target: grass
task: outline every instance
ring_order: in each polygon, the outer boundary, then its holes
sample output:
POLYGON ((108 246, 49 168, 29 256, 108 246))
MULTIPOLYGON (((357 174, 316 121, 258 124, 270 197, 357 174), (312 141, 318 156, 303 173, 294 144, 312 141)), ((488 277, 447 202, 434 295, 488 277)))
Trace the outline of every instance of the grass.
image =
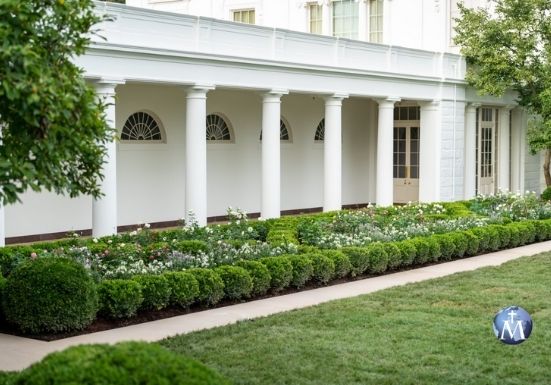
POLYGON ((176 352, 187 354, 214 368, 238 384, 288 385, 420 384, 549 384, 551 374, 551 252, 514 261, 495 268, 486 268, 443 278, 386 290, 350 299, 336 301, 314 307, 163 340, 161 344, 176 352), (512 304, 524 307, 534 319, 534 329, 528 341, 516 346, 504 345, 493 336, 492 325, 493 316, 501 308, 512 304))

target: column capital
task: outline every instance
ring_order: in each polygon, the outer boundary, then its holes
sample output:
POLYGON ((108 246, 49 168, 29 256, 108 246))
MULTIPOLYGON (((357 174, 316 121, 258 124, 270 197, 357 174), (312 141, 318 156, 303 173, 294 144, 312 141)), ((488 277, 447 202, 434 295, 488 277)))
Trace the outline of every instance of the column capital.
POLYGON ((426 110, 434 110, 440 107, 441 100, 437 99, 433 100, 427 101, 418 101, 419 106, 423 109, 426 110))
POLYGON ((469 108, 476 108, 474 109, 481 107, 482 104, 478 102, 470 102, 466 104, 466 107, 469 108))
POLYGON ((118 85, 125 84, 125 80, 121 78, 110 78, 104 77, 106 78, 100 78, 93 81, 94 86, 97 94, 100 95, 110 96, 115 95, 115 90, 118 85))
POLYGON ((343 102, 341 101, 349 97, 350 96, 346 93, 336 92, 336 93, 329 95, 324 96, 325 103, 334 101, 335 102, 343 102))
POLYGON ((517 106, 515 105, 506 105, 499 108, 502 109, 504 111, 509 111, 515 108, 517 106))
POLYGON ((289 94, 289 91, 284 89, 270 89, 270 90, 263 92, 262 95, 264 101, 280 101, 281 97, 285 95, 289 94))
POLYGON ((195 84, 186 88, 187 96, 188 99, 199 98, 206 98, 206 94, 210 91, 215 89, 215 85, 205 84, 195 84))
POLYGON ((374 99, 378 104, 380 109, 381 108, 394 108, 395 103, 400 102, 402 98, 396 97, 388 97, 384 98, 378 98, 374 99))

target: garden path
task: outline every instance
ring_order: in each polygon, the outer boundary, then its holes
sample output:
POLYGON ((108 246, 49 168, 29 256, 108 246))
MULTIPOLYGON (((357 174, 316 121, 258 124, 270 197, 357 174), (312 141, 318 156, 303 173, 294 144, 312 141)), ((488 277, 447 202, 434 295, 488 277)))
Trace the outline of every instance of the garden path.
POLYGON ((333 300, 352 297, 392 287, 444 276, 488 266, 496 266, 511 260, 551 250, 551 241, 546 241, 516 248, 424 267, 336 285, 218 308, 151 322, 48 342, 13 336, 0 333, 0 371, 21 370, 54 351, 62 350, 70 346, 88 343, 114 343, 131 340, 156 341, 179 334, 225 325, 248 319, 262 317, 281 312, 312 306, 333 300))

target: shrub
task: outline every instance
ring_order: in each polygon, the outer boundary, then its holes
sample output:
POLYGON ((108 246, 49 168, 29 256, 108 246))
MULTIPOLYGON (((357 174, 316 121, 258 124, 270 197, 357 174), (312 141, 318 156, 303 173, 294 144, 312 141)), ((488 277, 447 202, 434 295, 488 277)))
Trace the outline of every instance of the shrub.
POLYGON ((547 227, 544 221, 533 221, 532 223, 534 227, 535 238, 536 239, 534 240, 539 242, 544 241, 548 239, 548 234, 547 227))
POLYGON ((271 278, 270 286, 272 290, 276 292, 284 289, 288 287, 292 281, 293 275, 293 269, 291 261, 288 257, 284 256, 280 256, 276 257, 268 257, 260 259, 260 260, 267 268, 270 274, 271 278))
POLYGON ((224 283, 219 275, 211 269, 199 268, 187 270, 189 273, 193 274, 197 281, 199 286, 199 294, 197 298, 200 302, 209 306, 217 303, 224 297, 224 283))
POLYGON ((406 240, 395 243, 400 251, 401 261, 401 266, 409 266, 413 264, 415 260, 417 254, 417 250, 414 243, 410 240, 406 240))
POLYGON ((383 272, 387 269, 388 265, 388 256, 385 249, 381 243, 377 242, 371 244, 366 247, 368 253, 369 263, 369 271, 372 273, 379 273, 383 272))
POLYGON ((172 305, 176 305, 182 307, 186 307, 194 303, 199 295, 199 285, 194 275, 184 271, 179 271, 175 272, 167 272, 162 275, 167 279, 171 293, 169 301, 172 305))
POLYGON ((398 246, 393 242, 386 242, 388 243, 383 243, 383 246, 388 257, 388 269, 391 270, 398 268, 402 263, 402 257, 401 252, 398 246))
POLYGON ((329 250, 323 250, 322 253, 333 261, 335 269, 334 278, 338 279, 346 277, 350 273, 352 269, 352 265, 349 258, 342 251, 338 250, 333 250, 327 249, 329 250))
POLYGON ((160 310, 168 306, 170 302, 171 288, 167 279, 161 275, 139 275, 132 278, 132 279, 140 284, 142 291, 143 301, 140 309, 147 310, 160 310))
POLYGON ((184 254, 188 254, 195 255, 199 254, 202 252, 207 252, 208 248, 207 243, 202 241, 196 240, 184 240, 175 243, 172 247, 174 251, 178 251, 184 254))
POLYGON ((298 251, 300 254, 313 253, 320 252, 320 249, 315 246, 303 244, 299 244, 301 245, 298 245, 298 251))
POLYGON ((455 250, 455 245, 451 237, 447 234, 439 234, 432 237, 438 242, 440 247, 441 259, 447 261, 451 260, 454 254, 455 250))
POLYGON ((550 201, 551 199, 551 186, 549 187, 547 187, 541 194, 541 199, 545 201, 550 201))
POLYGON ((500 236, 497 229, 492 226, 488 226, 484 228, 488 234, 489 236, 489 242, 488 247, 490 251, 495 251, 499 250, 501 243, 500 236))
POLYGON ((52 257, 26 261, 18 266, 9 276, 4 289, 3 302, 6 319, 17 326, 20 330, 26 333, 51 333, 82 329, 89 325, 95 318, 98 307, 98 298, 96 286, 88 273, 82 265, 72 260, 52 257))
POLYGON ((316 254, 309 254, 308 256, 311 261, 313 265, 313 278, 318 282, 322 284, 326 284, 334 277, 335 271, 335 265, 332 259, 320 253, 316 254))
POLYGON ((248 297, 252 291, 253 287, 253 281, 247 270, 238 266, 220 266, 215 269, 216 272, 220 277, 224 283, 224 292, 227 298, 237 300, 248 297))
POLYGON ((109 318, 128 318, 134 316, 141 305, 143 301, 143 297, 140 284, 133 280, 127 280, 118 279, 114 280, 108 280, 102 281, 98 287, 98 291, 100 307, 100 314, 109 318))
POLYGON ((415 238, 411 239, 411 241, 416 249, 416 254, 415 258, 414 263, 418 264, 422 264, 426 263, 429 259, 430 249, 430 247, 428 243, 425 239, 421 238, 415 238))
POLYGON ((82 345, 69 348, 61 352, 53 353, 47 356, 40 362, 21 372, 15 379, 14 384, 21 385, 45 385, 50 384, 63 385, 84 384, 91 385, 156 384, 216 385, 228 385, 229 382, 212 370, 200 363, 184 356, 173 353, 156 344, 150 344, 143 342, 127 342, 114 345, 82 345))
POLYGON ((521 245, 521 228, 520 228, 518 223, 513 223, 509 225, 508 225, 510 236, 509 243, 507 247, 509 248, 513 248, 518 246, 521 245))
POLYGON ((455 248, 454 251, 454 257, 457 258, 463 258, 468 247, 468 239, 463 233, 459 232, 453 232, 448 234, 454 243, 455 248))
POLYGON ((478 238, 479 242, 479 252, 484 252, 489 251, 491 250, 490 245, 492 243, 491 234, 487 229, 486 227, 478 227, 470 229, 471 234, 472 233, 478 238))
POLYGON ((236 265, 241 267, 247 270, 252 278, 253 286, 251 293, 252 296, 257 296, 265 294, 268 290, 270 288, 271 276, 266 266, 260 262, 257 261, 247 260, 238 261, 236 265))
POLYGON ((517 224, 520 234, 520 245, 529 244, 535 242, 537 234, 535 225, 536 221, 524 221, 517 224))
POLYGON ((313 264, 308 254, 303 254, 301 255, 293 255, 289 256, 292 266, 293 275, 290 285, 299 288, 303 286, 311 279, 314 272, 313 264))
POLYGON ((292 243, 298 246, 299 242, 296 235, 296 230, 278 229, 273 229, 268 232, 266 239, 267 242, 275 246, 280 246, 278 245, 292 243))
POLYGON ((366 272, 369 267, 369 259, 368 252, 366 248, 356 247, 347 247, 342 249, 342 251, 349 259, 352 265, 351 274, 352 277, 360 275, 366 272))
POLYGON ((466 237, 467 241, 467 247, 465 253, 468 256, 472 256, 476 255, 479 251, 479 248, 480 242, 478 238, 475 234, 470 231, 463 231, 462 234, 466 237))
POLYGON ((1 322, 4 318, 3 310, 2 308, 3 296, 4 288, 6 284, 6 280, 0 273, 0 320, 1 322))
POLYGON ((5 278, 9 275, 18 264, 29 258, 34 249, 28 246, 9 246, 0 248, 0 272, 5 278))
POLYGON ((425 239, 429 247, 429 251, 428 260, 434 262, 438 261, 441 257, 442 253, 441 252, 440 244, 437 239, 436 239, 432 236, 425 239))
POLYGON ((498 235, 499 241, 499 249, 507 248, 510 242, 511 232, 511 231, 508 226, 500 225, 494 225, 490 227, 496 230, 498 235))

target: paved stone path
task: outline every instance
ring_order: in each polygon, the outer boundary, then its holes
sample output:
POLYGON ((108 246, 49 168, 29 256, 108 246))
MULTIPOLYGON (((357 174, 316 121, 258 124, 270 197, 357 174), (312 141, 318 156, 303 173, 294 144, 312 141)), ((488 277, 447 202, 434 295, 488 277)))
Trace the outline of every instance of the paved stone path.
POLYGON ((420 268, 357 281, 280 296, 224 307, 208 310, 161 320, 49 342, 39 341, 26 338, 0 334, 0 371, 20 370, 41 359, 50 352, 57 351, 73 345, 88 343, 113 343, 131 340, 156 341, 179 334, 231 324, 243 320, 266 316, 277 313, 312 306, 329 301, 357 296, 392 287, 444 276, 460 272, 468 271, 487 266, 496 266, 511 260, 551 250, 551 240, 517 248, 420 268))

